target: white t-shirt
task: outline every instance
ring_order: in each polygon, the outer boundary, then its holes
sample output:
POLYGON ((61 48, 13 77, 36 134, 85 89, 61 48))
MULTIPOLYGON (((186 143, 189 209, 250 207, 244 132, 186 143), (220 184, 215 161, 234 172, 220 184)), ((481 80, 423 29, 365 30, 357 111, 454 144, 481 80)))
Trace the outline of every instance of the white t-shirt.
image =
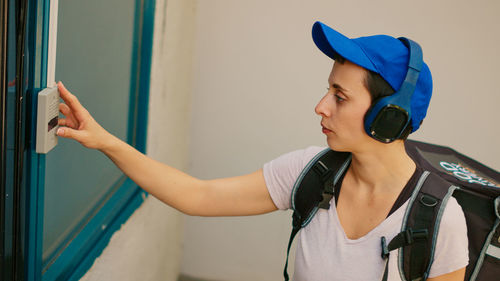
MULTIPOLYGON (((332 200, 330 210, 320 209, 308 225, 300 231, 296 238, 298 242, 295 262, 294 281, 324 281, 328 280, 355 281, 381 280, 386 262, 381 257, 381 237, 385 236, 387 241, 391 241, 393 237, 399 233, 408 202, 395 211, 380 224, 363 237, 354 240, 347 238, 339 221, 336 210, 335 200, 332 200)), ((466 223, 463 211, 455 199, 451 196, 445 209, 438 234, 434 259, 430 272, 430 278, 455 271, 466 266, 468 262, 468 244, 466 223)), ((321 147, 309 147, 309 148, 288 153, 264 165, 263 171, 267 187, 274 203, 281 210, 291 209, 291 194, 294 183, 303 169, 314 156, 325 148, 321 147)), ((397 265, 398 251, 391 251, 390 257, 388 281, 401 280, 397 265)))

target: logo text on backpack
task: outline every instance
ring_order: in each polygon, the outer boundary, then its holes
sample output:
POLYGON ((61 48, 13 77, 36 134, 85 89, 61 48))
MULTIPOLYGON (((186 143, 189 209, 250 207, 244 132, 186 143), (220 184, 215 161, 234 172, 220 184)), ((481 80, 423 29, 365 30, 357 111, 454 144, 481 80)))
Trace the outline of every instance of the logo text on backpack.
POLYGON ((441 161, 439 165, 451 174, 461 180, 466 181, 470 183, 477 183, 482 185, 496 187, 500 187, 494 183, 483 178, 479 176, 475 173, 464 167, 459 164, 447 162, 445 161, 441 161))

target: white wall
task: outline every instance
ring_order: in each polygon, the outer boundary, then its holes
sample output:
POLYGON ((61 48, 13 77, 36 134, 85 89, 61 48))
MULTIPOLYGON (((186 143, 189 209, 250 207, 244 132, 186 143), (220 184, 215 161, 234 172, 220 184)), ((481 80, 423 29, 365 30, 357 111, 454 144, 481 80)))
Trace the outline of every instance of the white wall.
MULTIPOLYGON (((187 137, 189 122, 189 112, 191 77, 191 65, 194 28, 194 2, 185 0, 156 0, 155 26, 149 109, 147 155, 185 171, 187 165, 187 156, 188 150, 187 137)), ((177 280, 180 267, 181 246, 183 225, 180 213, 162 203, 150 195, 124 225, 113 236, 101 255, 81 280, 90 281, 114 280, 127 281, 145 280, 172 281, 177 280)))
MULTIPOLYGON (((320 20, 351 37, 384 33, 412 38, 422 45, 425 58, 434 76, 434 94, 427 117, 421 129, 410 138, 451 146, 500 171, 500 124, 498 78, 500 74, 498 48, 500 44, 500 2, 495 0, 465 1, 454 0, 440 1, 427 0, 417 1, 351 1, 255 0, 251 1, 207 0, 197 2, 196 35, 194 62, 192 116, 190 136, 190 173, 201 178, 225 177, 248 173, 261 168, 263 163, 283 153, 310 145, 326 145, 319 124, 320 120, 314 113, 314 106, 324 93, 332 62, 316 48, 311 39, 311 26, 315 20, 320 20)), ((265 216, 238 218, 207 218, 188 217, 185 226, 185 238, 181 272, 188 275, 221 280, 280 280, 291 220, 288 212, 276 212, 265 216)))

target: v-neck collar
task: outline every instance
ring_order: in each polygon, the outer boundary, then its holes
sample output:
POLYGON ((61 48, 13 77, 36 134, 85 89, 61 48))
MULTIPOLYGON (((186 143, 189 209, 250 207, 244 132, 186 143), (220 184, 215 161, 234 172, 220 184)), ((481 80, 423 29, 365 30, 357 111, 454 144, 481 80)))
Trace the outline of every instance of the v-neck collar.
POLYGON ((390 227, 391 225, 398 224, 398 228, 402 221, 408 202, 408 200, 394 212, 386 218, 379 224, 362 237, 356 239, 352 239, 348 238, 342 225, 339 218, 337 211, 336 204, 332 205, 334 221, 338 228, 342 233, 345 243, 352 244, 361 243, 364 241, 369 239, 374 236, 384 236, 382 231, 393 227, 390 227))

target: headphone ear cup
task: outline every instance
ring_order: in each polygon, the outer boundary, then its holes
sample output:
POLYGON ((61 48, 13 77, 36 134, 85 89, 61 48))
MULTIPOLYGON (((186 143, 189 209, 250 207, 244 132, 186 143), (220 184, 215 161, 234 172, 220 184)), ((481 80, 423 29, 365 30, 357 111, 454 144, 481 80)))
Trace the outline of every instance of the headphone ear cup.
POLYGON ((378 104, 380 103, 382 99, 386 98, 392 95, 381 95, 372 101, 372 102, 371 106, 370 106, 365 114, 364 119, 364 124, 365 130, 367 134, 373 137, 370 129, 374 120, 382 107, 378 104))
POLYGON ((367 113, 365 117, 365 124, 364 124, 366 133, 373 138, 384 143, 389 143, 399 138, 403 133, 410 123, 411 113, 409 106, 404 100, 405 99, 404 94, 397 92, 392 95, 383 97, 374 104, 367 113))

